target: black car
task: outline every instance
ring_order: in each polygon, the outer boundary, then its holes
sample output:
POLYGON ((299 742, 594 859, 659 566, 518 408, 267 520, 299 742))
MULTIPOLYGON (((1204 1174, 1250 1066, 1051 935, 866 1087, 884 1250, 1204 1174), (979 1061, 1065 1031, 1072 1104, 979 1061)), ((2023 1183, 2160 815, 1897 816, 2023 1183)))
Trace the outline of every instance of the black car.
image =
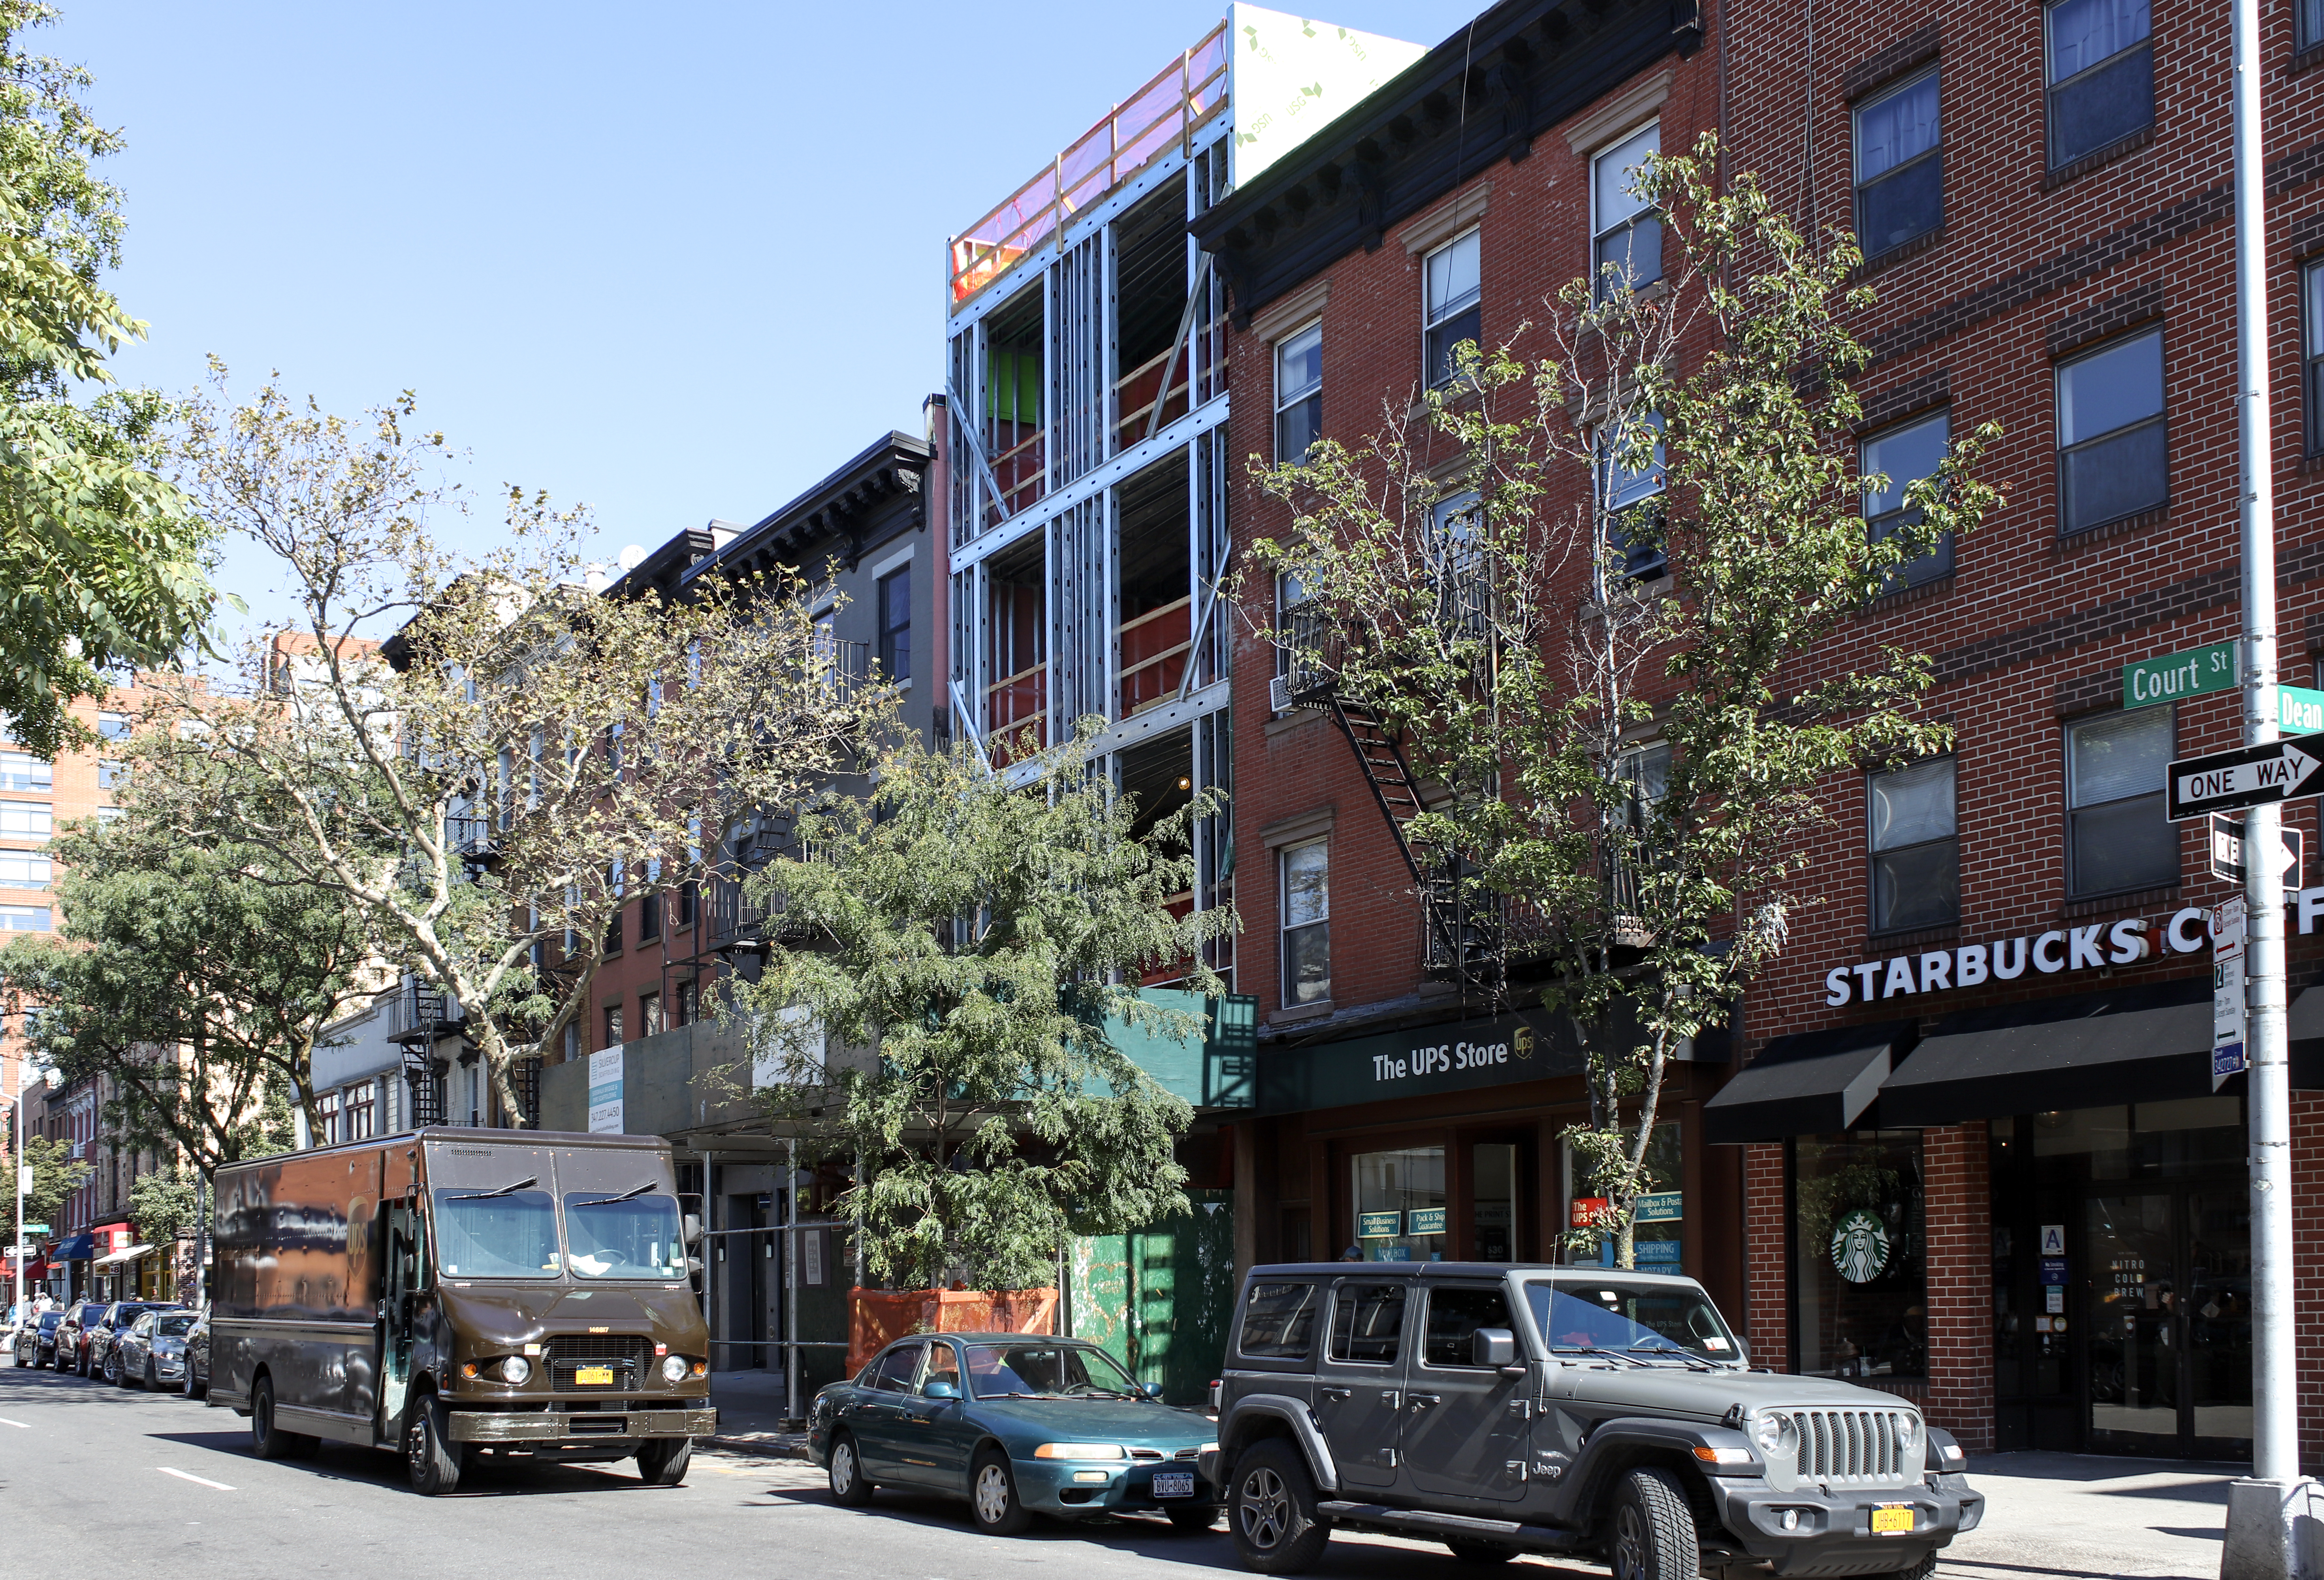
POLYGON ((15 1364, 20 1368, 36 1368, 56 1363, 57 1334, 66 1314, 61 1310, 50 1310, 30 1319, 17 1331, 14 1346, 15 1364))
POLYGON ((53 1364, 58 1372, 75 1371, 85 1376, 89 1376, 88 1334, 100 1324, 107 1308, 103 1302, 84 1302, 69 1306, 56 1333, 53 1364))
POLYGON ((149 1311, 176 1308, 173 1302, 117 1301, 104 1308, 98 1320, 86 1324, 80 1352, 80 1373, 85 1376, 103 1376, 114 1380, 110 1353, 117 1338, 141 1316, 149 1311))

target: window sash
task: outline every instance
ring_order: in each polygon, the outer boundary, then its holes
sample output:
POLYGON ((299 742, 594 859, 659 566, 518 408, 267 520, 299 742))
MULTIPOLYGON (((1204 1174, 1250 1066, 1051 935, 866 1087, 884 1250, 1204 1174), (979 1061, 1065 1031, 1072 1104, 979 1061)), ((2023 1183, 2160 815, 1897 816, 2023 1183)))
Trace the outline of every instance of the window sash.
POLYGON ((2149 0, 2056 0, 2044 10, 2047 85, 2052 89, 2066 87, 2118 60, 2152 41, 2152 18, 2149 0), (2108 23, 2127 23, 2113 49, 2103 55, 2092 55, 2063 69, 2057 24, 2061 16, 2068 14, 2102 15, 2110 11, 2117 14, 2107 18, 2108 23))
POLYGON ((2152 39, 2143 41, 2047 89, 2051 169, 2061 169, 2085 156, 2105 149, 2153 124, 2154 110, 2152 39), (2142 85, 2125 88, 2117 86, 2127 82, 2142 85))
POLYGON ((1474 227, 1428 253, 1425 261, 1425 324, 1433 328, 1481 301, 1480 230, 1474 227))
POLYGON ((1855 131, 1856 181, 1860 187, 1886 176, 1942 149, 1941 71, 1932 68, 1858 106, 1854 112, 1855 131), (1916 125, 1909 116, 1906 101, 1925 94, 1929 101, 1924 120, 1916 125), (1876 147, 1890 150, 1886 162, 1870 169, 1868 154, 1876 147), (1923 135, 1926 140, 1898 152, 1897 144, 1923 135), (1886 136, 1886 143, 1876 143, 1874 138, 1886 136))
POLYGON ((2167 765, 2175 749, 2175 707, 2164 707, 2107 714, 2068 727, 2068 804, 2070 809, 2080 810, 2164 793, 2167 765))

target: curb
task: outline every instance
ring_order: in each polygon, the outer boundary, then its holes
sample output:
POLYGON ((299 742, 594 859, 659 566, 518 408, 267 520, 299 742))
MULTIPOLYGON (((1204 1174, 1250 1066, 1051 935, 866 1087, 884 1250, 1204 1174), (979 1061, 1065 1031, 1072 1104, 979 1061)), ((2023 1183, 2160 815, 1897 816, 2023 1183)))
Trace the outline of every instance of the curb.
POLYGON ((805 1444, 722 1436, 714 1436, 696 1440, 704 1446, 735 1453, 745 1453, 760 1457, 811 1462, 811 1456, 805 1444))

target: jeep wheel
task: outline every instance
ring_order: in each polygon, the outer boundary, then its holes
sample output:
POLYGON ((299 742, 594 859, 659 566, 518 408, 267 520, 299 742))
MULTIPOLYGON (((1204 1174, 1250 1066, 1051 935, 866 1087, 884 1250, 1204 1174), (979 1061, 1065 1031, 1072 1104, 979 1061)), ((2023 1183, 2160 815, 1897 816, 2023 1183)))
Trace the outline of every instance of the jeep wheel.
POLYGON ((1668 1472, 1642 1467, 1627 1474, 1615 1491, 1607 1560, 1615 1580, 1695 1580, 1701 1572, 1700 1553, 1693 1520, 1683 1491, 1668 1472))
POLYGON ((1516 1555, 1513 1549, 1489 1542, 1467 1538, 1446 1538, 1444 1544, 1455 1558, 1468 1564, 1490 1566, 1509 1563, 1516 1555))
POLYGON ((1938 1554, 1932 1549, 1922 1558, 1907 1566, 1892 1572, 1877 1580, 1931 1580, 1937 1574, 1938 1554))
POLYGON ((1329 1538, 1331 1526, 1317 1511, 1314 1487, 1303 1457, 1296 1446, 1281 1438, 1259 1442, 1241 1456, 1235 1466, 1229 1506, 1229 1529, 1245 1567, 1266 1575, 1291 1575, 1305 1571, 1317 1560, 1329 1538))

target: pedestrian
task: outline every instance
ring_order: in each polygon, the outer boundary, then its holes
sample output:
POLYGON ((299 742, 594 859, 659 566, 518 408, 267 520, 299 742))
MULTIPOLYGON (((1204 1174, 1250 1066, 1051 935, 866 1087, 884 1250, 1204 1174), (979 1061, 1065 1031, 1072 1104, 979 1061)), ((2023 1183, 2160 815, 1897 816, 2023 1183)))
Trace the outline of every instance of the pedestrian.
POLYGON ((1341 1253, 1338 1260, 1342 1261, 1360 1261, 1364 1260, 1360 1245, 1352 1243, 1341 1253))

